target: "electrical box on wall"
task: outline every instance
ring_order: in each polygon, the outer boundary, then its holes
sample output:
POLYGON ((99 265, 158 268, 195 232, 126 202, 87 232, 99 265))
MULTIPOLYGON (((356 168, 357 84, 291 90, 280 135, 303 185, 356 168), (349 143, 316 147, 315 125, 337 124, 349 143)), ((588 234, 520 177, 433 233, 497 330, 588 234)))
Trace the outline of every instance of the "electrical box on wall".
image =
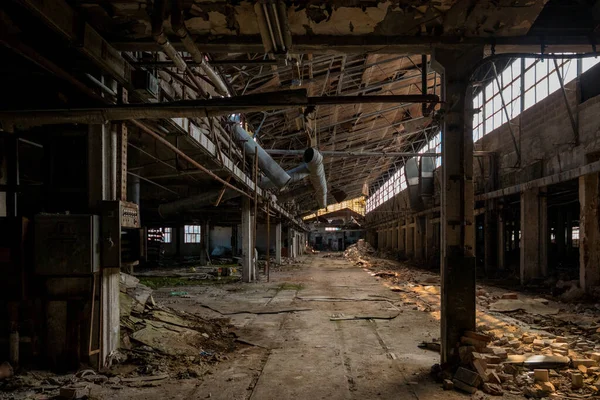
POLYGON ((120 201, 104 201, 102 205, 102 257, 103 267, 108 268, 119 268, 127 266, 137 265, 141 259, 145 259, 146 251, 146 239, 145 230, 141 229, 139 206, 135 203, 120 201))
POLYGON ((41 275, 89 275, 98 271, 100 264, 100 221, 97 215, 69 215, 57 214, 55 215, 36 215, 35 220, 35 273, 41 275))

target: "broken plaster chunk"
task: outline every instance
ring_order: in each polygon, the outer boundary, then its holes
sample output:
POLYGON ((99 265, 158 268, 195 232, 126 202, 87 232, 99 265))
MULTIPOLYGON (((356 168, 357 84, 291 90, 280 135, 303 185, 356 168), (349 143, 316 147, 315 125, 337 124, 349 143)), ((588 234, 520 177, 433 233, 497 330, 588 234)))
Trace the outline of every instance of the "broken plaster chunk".
POLYGON ((491 353, 496 356, 503 360, 507 358, 508 356, 506 350, 500 347, 491 347, 488 349, 491 349, 491 353))
POLYGON ((593 367, 597 366, 597 361, 590 359, 574 359, 573 358, 572 363, 575 368, 577 368, 581 365, 585 366, 586 368, 593 367))
POLYGON ((535 338, 536 337, 530 336, 523 336, 522 339, 521 339, 524 344, 532 344, 534 342, 535 338))
POLYGON ((452 390, 454 389, 454 385, 453 381, 449 379, 445 379, 443 382, 443 389, 446 390, 452 390))
POLYGON ((501 384, 502 382, 501 378, 495 370, 491 370, 489 368, 486 372, 487 376, 487 381, 490 383, 497 384, 501 384))
POLYGON ((508 345, 514 348, 519 348, 521 346, 521 342, 518 340, 517 339, 509 341, 508 345))
POLYGON ((516 293, 504 293, 503 295, 502 293, 501 299, 518 299, 518 294, 516 293))
POLYGON ((546 369, 534 369, 534 380, 537 381, 541 382, 545 382, 549 381, 549 371, 546 369))
POLYGON ((472 371, 462 367, 459 367, 456 372, 454 376, 454 381, 458 380, 464 383, 469 386, 476 388, 479 387, 482 382, 482 377, 478 374, 472 371))
POLYGON ((595 352, 593 353, 589 353, 588 356, 589 358, 598 362, 599 360, 600 362, 600 353, 595 352))
POLYGON ((486 347, 488 342, 486 341, 478 340, 470 337, 464 336, 462 337, 461 338, 461 344, 466 345, 473 346, 478 349, 482 349, 486 347))
POLYGON ((474 359, 472 363, 476 371, 482 379, 482 380, 487 382, 488 378, 487 371, 486 373, 487 366, 487 362, 481 359, 474 359))
POLYGON ((501 396, 503 395, 503 391, 500 385, 498 384, 488 383, 484 383, 482 389, 484 393, 494 396, 501 396))
POLYGON ((464 333, 464 337, 466 337, 485 342, 490 342, 493 340, 490 336, 472 331, 465 331, 464 333))
POLYGON ((582 374, 580 373, 571 373, 571 380, 572 388, 575 389, 579 389, 583 388, 584 384, 584 379, 582 374))
POLYGON ((552 393, 556 390, 554 386, 551 382, 547 381, 549 382, 539 382, 538 385, 541 386, 542 390, 546 393, 552 393))
POLYGON ((452 381, 455 388, 470 394, 473 394, 477 392, 477 388, 469 385, 457 379, 453 379, 452 381))

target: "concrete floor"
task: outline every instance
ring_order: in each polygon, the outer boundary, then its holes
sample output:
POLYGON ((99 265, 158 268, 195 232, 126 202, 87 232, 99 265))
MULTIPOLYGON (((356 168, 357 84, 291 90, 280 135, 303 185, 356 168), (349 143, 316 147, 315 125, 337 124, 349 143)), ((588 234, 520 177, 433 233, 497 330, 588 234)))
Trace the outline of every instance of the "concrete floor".
MULTIPOLYGON (((265 399, 457 399, 468 397, 455 391, 446 392, 429 375, 430 367, 440 360, 437 353, 416 347, 422 341, 439 337, 439 323, 431 313, 415 310, 415 306, 402 301, 399 293, 392 292, 374 277, 342 258, 326 258, 319 255, 302 257, 300 266, 284 266, 280 272, 271 272, 271 283, 214 285, 177 288, 189 292, 189 298, 169 298, 167 288, 154 292, 157 302, 182 310, 213 318, 226 316, 230 318, 240 339, 254 345, 242 345, 225 360, 215 365, 211 374, 200 379, 170 380, 157 387, 112 389, 98 388, 92 391, 92 397, 110 399, 265 399), (331 317, 349 317, 354 316, 390 318, 394 319, 374 319, 331 321, 331 317)), ((515 398, 506 394, 503 398, 515 398)))

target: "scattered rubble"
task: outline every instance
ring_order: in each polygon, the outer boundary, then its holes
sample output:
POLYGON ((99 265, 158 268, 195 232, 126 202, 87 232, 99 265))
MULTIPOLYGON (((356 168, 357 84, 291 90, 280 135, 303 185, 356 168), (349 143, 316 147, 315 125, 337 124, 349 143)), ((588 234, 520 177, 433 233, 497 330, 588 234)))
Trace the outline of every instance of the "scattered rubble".
MULTIPOLYGON (((557 303, 555 298, 539 297, 492 288, 477 286, 478 314, 486 320, 494 320, 494 326, 479 324, 477 332, 465 332, 457 348, 456 357, 457 364, 445 370, 436 365, 431 371, 446 390, 457 390, 481 397, 507 394, 522 395, 532 398, 587 398, 600 396, 600 324, 597 317, 600 304, 579 303, 575 304, 557 303)), ((427 312, 440 312, 440 296, 439 277, 404 263, 397 262, 397 257, 388 255, 394 260, 377 258, 382 255, 363 240, 346 250, 345 257, 368 272, 377 279, 383 279, 391 291, 398 292, 405 304, 427 312)), ((556 285, 561 288, 560 300, 572 302, 581 299, 583 295, 576 281, 559 281, 556 285)), ((439 343, 435 342, 422 342, 419 347, 439 352, 439 343)))
POLYGON ((120 282, 121 342, 120 350, 109 354, 109 365, 98 372, 91 369, 82 369, 75 374, 59 375, 45 371, 23 371, 13 376, 12 367, 7 363, 0 364, 0 391, 4 392, 19 391, 28 398, 57 398, 72 399, 89 398, 91 390, 97 385, 118 389, 128 386, 134 387, 157 386, 169 379, 179 379, 198 378, 210 373, 210 365, 227 358, 227 353, 235 349, 236 336, 231 332, 227 319, 206 320, 191 314, 176 311, 156 304, 152 296, 152 289, 142 285, 136 277, 122 273, 120 282))

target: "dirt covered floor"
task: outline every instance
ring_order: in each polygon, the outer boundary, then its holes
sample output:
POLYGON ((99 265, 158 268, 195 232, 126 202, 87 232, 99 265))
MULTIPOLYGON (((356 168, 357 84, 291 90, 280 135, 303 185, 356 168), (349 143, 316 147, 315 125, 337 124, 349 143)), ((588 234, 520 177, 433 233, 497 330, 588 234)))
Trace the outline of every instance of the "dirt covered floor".
MULTIPOLYGON (((101 372, 85 371, 59 376, 38 371, 23 371, 3 383, 1 397, 41 399, 57 396, 61 387, 80 387, 92 399, 353 399, 459 399, 469 395, 455 390, 445 391, 440 380, 443 376, 431 373, 432 366, 440 361, 437 349, 439 334, 439 276, 410 267, 403 263, 377 258, 370 249, 354 247, 342 253, 324 253, 301 257, 295 263, 272 269, 270 283, 243 284, 230 279, 186 286, 180 279, 153 291, 130 276, 122 280, 122 331, 125 348, 115 358, 110 369, 101 372)), ((485 358, 483 376, 493 372, 498 378, 497 387, 506 399, 521 399, 525 394, 536 397, 587 398, 595 394, 593 387, 599 372, 592 361, 585 369, 561 364, 549 373, 554 391, 549 392, 548 385, 534 382, 533 372, 523 365, 527 354, 564 354, 568 357, 588 359, 595 346, 591 331, 573 324, 561 325, 555 322, 565 308, 558 304, 531 296, 516 295, 490 287, 478 287, 478 329, 491 340, 483 347, 498 349, 499 358, 481 356, 472 345, 465 361, 471 371, 473 359, 485 358), (570 376, 579 373, 585 381, 581 389, 572 389, 570 376)), ((479 389, 472 398, 492 398, 479 389)))

